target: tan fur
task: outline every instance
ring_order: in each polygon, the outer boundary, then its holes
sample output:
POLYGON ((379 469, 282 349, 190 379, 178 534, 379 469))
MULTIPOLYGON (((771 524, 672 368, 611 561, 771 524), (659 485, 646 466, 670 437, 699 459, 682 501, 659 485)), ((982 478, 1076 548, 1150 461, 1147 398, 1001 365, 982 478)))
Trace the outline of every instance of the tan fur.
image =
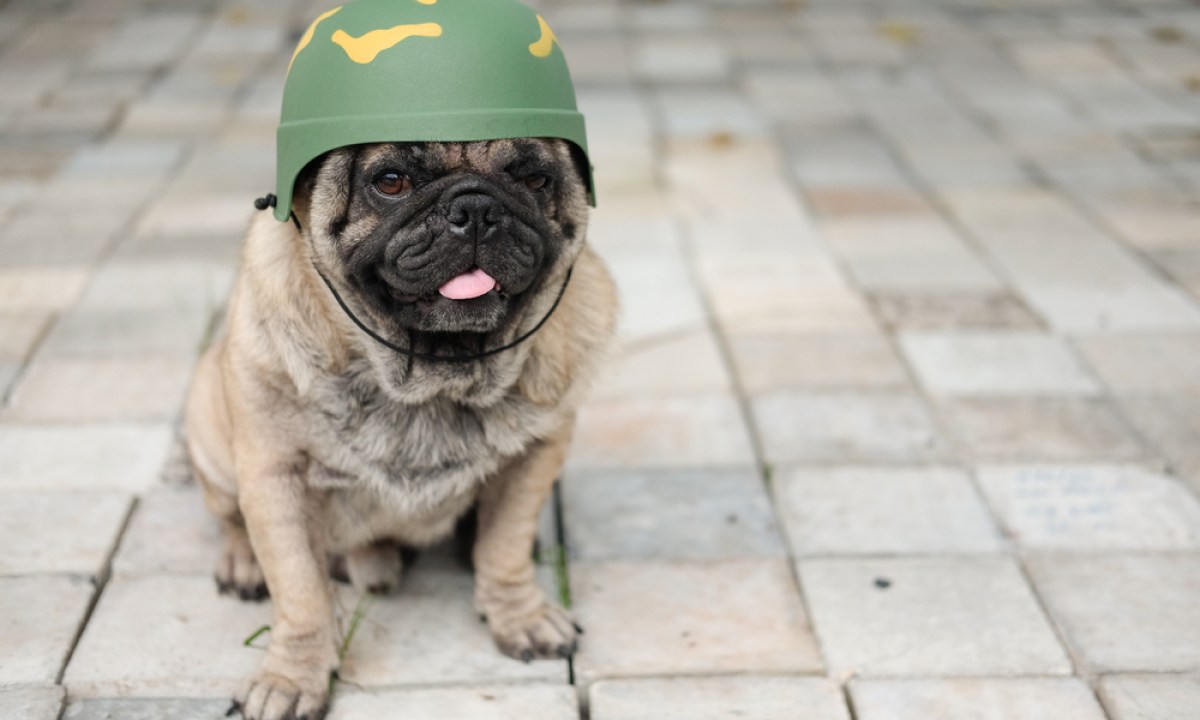
MULTIPOLYGON (((583 241, 586 213, 581 186, 571 187, 565 211, 579 225, 579 233, 546 275, 545 285, 507 337, 531 327, 548 309, 572 261, 575 272, 558 309, 536 336, 514 349, 482 361, 467 378, 421 360, 411 364, 366 337, 340 310, 312 266, 310 247, 321 263, 335 262, 320 232, 323 211, 339 202, 338 157, 333 157, 311 191, 298 191, 296 207, 306 233, 260 213, 249 229, 223 335, 202 358, 190 390, 186 415, 188 448, 209 509, 226 523, 230 540, 217 569, 218 584, 245 597, 260 597, 263 578, 275 605, 270 647, 261 670, 235 697, 245 717, 257 720, 323 717, 329 676, 338 664, 327 560, 332 552, 347 557, 351 577, 361 584, 397 582, 400 562, 380 556, 376 543, 428 544, 448 535, 459 516, 478 500, 480 527, 474 554, 477 577, 476 601, 503 652, 525 660, 570 652, 576 631, 565 611, 552 605, 535 585, 531 551, 538 513, 563 463, 576 409, 613 332, 616 293, 605 267, 583 241), (372 412, 347 407, 348 382, 376 382, 372 412), (478 434, 465 439, 454 432, 468 415, 478 434), (328 419, 346 411, 356 426, 339 428, 328 419)), ((491 144, 472 144, 459 156, 470 169, 487 165, 491 144)))

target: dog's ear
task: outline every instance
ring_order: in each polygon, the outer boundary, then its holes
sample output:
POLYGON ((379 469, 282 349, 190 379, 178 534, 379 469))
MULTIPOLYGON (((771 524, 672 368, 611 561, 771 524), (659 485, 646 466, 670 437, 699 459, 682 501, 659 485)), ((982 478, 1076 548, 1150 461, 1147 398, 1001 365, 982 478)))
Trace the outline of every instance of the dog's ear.
POLYGON ((293 207, 303 226, 307 227, 309 223, 320 223, 328 233, 335 236, 339 234, 348 221, 350 197, 357 153, 350 147, 333 150, 320 156, 307 164, 297 177, 293 195, 293 207), (320 217, 313 217, 310 212, 313 207, 321 208, 320 217))

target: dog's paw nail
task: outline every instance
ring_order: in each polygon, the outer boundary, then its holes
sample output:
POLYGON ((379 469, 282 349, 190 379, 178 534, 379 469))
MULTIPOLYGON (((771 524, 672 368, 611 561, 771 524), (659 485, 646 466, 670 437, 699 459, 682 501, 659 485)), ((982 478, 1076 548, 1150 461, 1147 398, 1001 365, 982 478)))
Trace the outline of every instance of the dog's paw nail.
POLYGON ((566 645, 559 645, 556 649, 557 655, 561 658, 570 658, 574 653, 574 648, 566 645))
POLYGON ((325 718, 328 711, 328 704, 311 713, 305 714, 297 718, 297 720, 322 720, 325 718))
POLYGON ((225 713, 225 717, 230 717, 240 712, 241 708, 241 704, 237 700, 232 701, 230 706, 225 713))
POLYGON ((526 648, 521 651, 520 657, 523 662, 527 663, 531 663, 534 657, 534 652, 530 648, 526 648))
POLYGON ((572 625, 576 632, 581 635, 585 634, 584 628, 576 622, 572 622, 572 625))

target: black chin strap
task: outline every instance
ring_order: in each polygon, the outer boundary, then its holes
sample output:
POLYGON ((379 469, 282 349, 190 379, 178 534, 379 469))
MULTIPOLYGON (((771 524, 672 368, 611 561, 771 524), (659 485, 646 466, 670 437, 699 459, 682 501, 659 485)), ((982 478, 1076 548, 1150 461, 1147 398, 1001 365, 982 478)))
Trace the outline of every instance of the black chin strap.
MULTIPOLYGON (((429 361, 452 362, 473 362, 513 348, 529 338, 542 328, 560 304, 573 273, 573 266, 569 267, 562 285, 551 307, 534 327, 511 342, 500 346, 469 355, 436 355, 418 352, 397 345, 380 336, 360 320, 351 310, 329 280, 314 261, 313 267, 340 307, 356 326, 375 341, 396 352, 412 358, 429 361)), ((254 200, 254 207, 260 211, 276 207, 277 197, 272 194, 254 200)), ((302 232, 302 227, 293 211, 289 216, 298 232, 302 232)))

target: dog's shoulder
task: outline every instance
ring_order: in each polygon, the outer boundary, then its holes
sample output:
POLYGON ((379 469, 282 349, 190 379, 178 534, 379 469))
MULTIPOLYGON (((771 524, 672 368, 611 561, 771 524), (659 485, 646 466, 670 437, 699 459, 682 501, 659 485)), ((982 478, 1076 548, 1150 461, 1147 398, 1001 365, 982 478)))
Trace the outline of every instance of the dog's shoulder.
POLYGON ((618 311, 617 293, 614 281, 602 259, 586 244, 575 264, 572 277, 559 308, 533 340, 534 346, 517 384, 518 392, 536 405, 578 404, 599 370, 609 360, 618 311))

